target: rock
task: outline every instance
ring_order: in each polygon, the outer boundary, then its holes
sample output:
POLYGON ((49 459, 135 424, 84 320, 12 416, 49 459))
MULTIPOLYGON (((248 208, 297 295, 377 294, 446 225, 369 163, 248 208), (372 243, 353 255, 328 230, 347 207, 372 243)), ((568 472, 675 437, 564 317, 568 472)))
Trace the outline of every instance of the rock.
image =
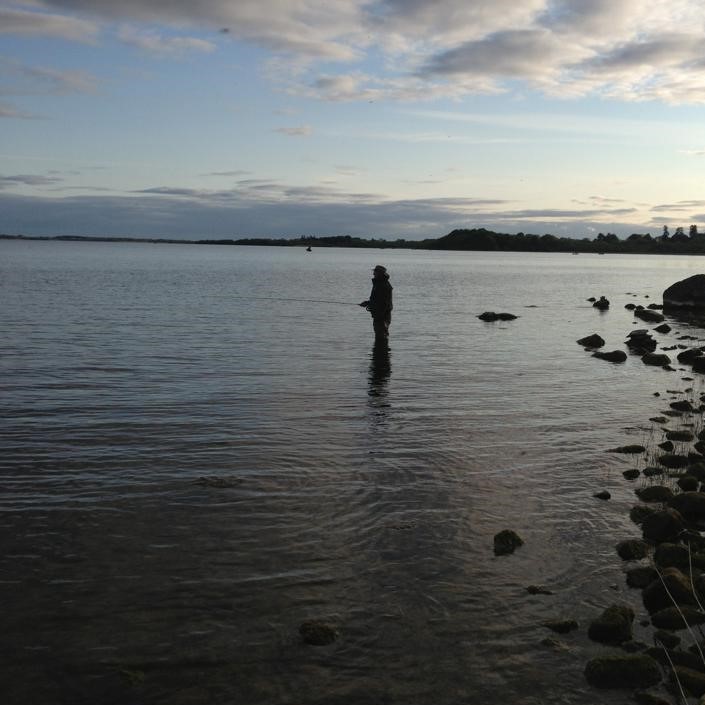
POLYGON ((630 607, 623 605, 612 605, 604 610, 602 614, 590 623, 588 630, 588 636, 592 640, 607 644, 618 644, 632 639, 632 624, 635 616, 634 612, 630 607))
POLYGON ((696 309, 705 308, 705 275, 701 274, 697 274, 675 283, 666 289, 663 294, 664 309, 696 309))
POLYGON ((673 677, 674 683, 676 678, 685 691, 696 697, 700 697, 705 695, 705 673, 684 666, 676 665, 674 671, 676 677, 673 677))
POLYGON ((614 351, 604 352, 598 351, 593 353, 591 357, 594 357, 616 363, 620 363, 626 361, 627 355, 624 351, 618 350, 612 350, 614 351))
POLYGON ((643 505, 634 505, 630 511, 630 517, 633 522, 637 524, 642 524, 645 519, 652 514, 658 510, 654 508, 643 505))
POLYGON ((608 310, 610 303, 603 295, 600 298, 593 303, 593 307, 597 308, 600 310, 608 310))
POLYGON ((643 519, 642 526, 642 531, 644 539, 655 544, 677 540, 680 534, 685 527, 683 518, 679 512, 671 508, 666 509, 654 512, 643 519))
POLYGON ((661 576, 657 578, 643 590, 642 597, 645 608, 651 613, 657 612, 673 605, 694 605, 696 601, 690 583, 690 579, 676 567, 662 569, 661 576))
POLYGON ((194 483, 202 486, 216 488, 231 488, 237 486, 243 482, 243 478, 231 477, 209 476, 203 476, 196 479, 194 483))
POLYGON ((494 536, 494 551, 495 555, 504 555, 513 553, 516 548, 520 547, 524 543, 517 533, 511 530, 505 529, 494 536))
POLYGON ((647 365, 654 366, 662 366, 670 365, 671 361, 667 354, 648 352, 642 356, 642 362, 647 365))
POLYGON ((662 678, 660 666, 653 658, 645 654, 619 654, 602 656, 591 659, 587 664, 584 672, 587 680, 591 685, 600 688, 646 688, 660 683, 662 678))
POLYGON ((637 454, 645 452, 647 450, 643 445, 633 444, 618 447, 606 450, 608 452, 628 454, 637 454))
POLYGON ((533 585, 529 585, 526 589, 529 594, 534 595, 552 595, 553 593, 552 591, 543 586, 533 585))
POLYGON ((685 492, 694 491, 698 490, 700 482, 696 478, 691 475, 686 475, 678 478, 677 483, 680 488, 685 492))
POLYGON ((657 346, 657 341, 651 337, 647 331, 643 331, 633 331, 628 336, 626 344, 631 351, 640 354, 647 352, 653 352, 657 346))
POLYGON ((603 338, 597 334, 593 334, 575 341, 580 345, 585 347, 598 348, 604 346, 605 342, 603 338))
POLYGON ((550 620, 543 623, 543 626, 557 633, 563 634, 578 629, 578 622, 572 619, 557 619, 555 620, 550 620))
POLYGON ((657 566, 661 568, 675 567, 688 574, 691 566, 698 570, 705 570, 705 554, 689 551, 686 545, 664 542, 657 546, 654 553, 654 560, 657 566))
POLYGON ((687 605, 679 607, 668 607, 652 614, 651 619, 652 623, 656 628, 677 631, 687 627, 705 623, 705 615, 697 609, 687 605))
POLYGON ((653 329, 655 331, 662 334, 666 334, 670 332, 672 329, 667 323, 663 323, 660 325, 653 329))
POLYGON ((665 473, 664 468, 656 466, 648 466, 643 469, 643 473, 645 477, 650 477, 662 475, 665 473))
POLYGON ((635 317, 647 322, 652 323, 659 323, 663 322, 665 318, 664 315, 656 311, 649 309, 643 309, 636 308, 634 312, 635 317))
POLYGON ((627 303, 624 308, 628 310, 634 310, 636 307, 636 305, 632 303, 627 303))
POLYGON ((301 624, 299 628, 299 632, 305 642, 311 645, 326 645, 331 643, 336 640, 338 633, 334 626, 326 622, 319 620, 310 620, 301 624))
MULTIPOLYGON (((667 418, 663 416, 659 416, 655 417, 650 417, 650 419, 649 420, 655 423, 657 423, 662 424, 667 422, 667 418)), ((656 395, 660 396, 660 394, 656 393, 656 395)))
POLYGON ((665 630, 657 630, 654 634, 654 639, 658 645, 658 642, 668 649, 675 649, 681 642, 681 638, 671 631, 665 630))
POLYGON ((693 372, 700 373, 705 373, 705 356, 700 356, 702 357, 697 357, 692 360, 692 366, 693 372))
POLYGON ((645 541, 636 539, 630 539, 621 542, 616 545, 616 549, 619 556, 624 560, 639 560, 646 557, 649 552, 649 546, 645 541))
POLYGON ((633 640, 628 641, 620 643, 620 648, 624 651, 628 653, 632 653, 645 652, 649 648, 647 644, 641 641, 633 640))
POLYGON ((640 499, 645 502, 666 502, 673 498, 673 492, 669 487, 662 485, 652 485, 636 489, 635 492, 640 499))
POLYGON ((639 477, 640 473, 641 472, 637 469, 630 469, 622 472, 623 476, 628 480, 633 480, 639 477))
POLYGON ((499 320, 506 321, 515 320, 518 316, 508 313, 485 312, 477 316, 480 319, 487 322, 491 322, 499 320))
POLYGON ((684 364, 691 364, 697 358, 703 356, 703 351, 699 348, 689 348, 677 354, 677 360, 684 364))
POLYGON ((669 499, 668 505, 675 509, 687 520, 696 521, 705 519, 705 493, 697 492, 683 492, 669 499))
POLYGON ((658 576, 657 570, 650 566, 639 566, 626 571, 626 581, 628 586, 634 588, 643 589, 653 582, 658 576))
POLYGON ((705 482, 705 464, 701 462, 696 462, 688 465, 688 473, 697 479, 701 482, 705 482))
POLYGON ((590 297, 585 301, 591 302, 595 302, 597 299, 594 297, 590 297))
POLYGON ((658 447, 665 451, 671 453, 674 449, 674 443, 669 440, 663 442, 658 444, 658 447))
POLYGON ((667 453, 659 456, 658 460, 665 468, 674 469, 687 467, 689 463, 688 457, 677 454, 667 453))
POLYGON ((694 411, 694 408, 690 401, 686 400, 677 400, 679 401, 672 402, 668 405, 673 409, 679 411, 686 412, 690 412, 694 411))
POLYGON ((592 495, 596 498, 603 500, 608 500, 611 498, 611 494, 608 491, 604 490, 592 495))
POLYGON ((690 442, 694 440, 694 436, 691 431, 683 430, 673 430, 666 432, 666 438, 671 441, 679 441, 690 442))

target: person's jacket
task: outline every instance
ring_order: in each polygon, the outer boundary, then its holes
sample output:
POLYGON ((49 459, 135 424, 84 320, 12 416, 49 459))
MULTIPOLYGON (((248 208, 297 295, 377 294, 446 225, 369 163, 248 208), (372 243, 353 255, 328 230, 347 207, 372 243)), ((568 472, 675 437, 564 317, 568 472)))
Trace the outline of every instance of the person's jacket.
POLYGON ((377 317, 382 318, 391 313, 393 307, 392 300, 392 292, 393 288, 389 282, 389 274, 376 275, 372 280, 373 284, 367 307, 373 317, 377 317))

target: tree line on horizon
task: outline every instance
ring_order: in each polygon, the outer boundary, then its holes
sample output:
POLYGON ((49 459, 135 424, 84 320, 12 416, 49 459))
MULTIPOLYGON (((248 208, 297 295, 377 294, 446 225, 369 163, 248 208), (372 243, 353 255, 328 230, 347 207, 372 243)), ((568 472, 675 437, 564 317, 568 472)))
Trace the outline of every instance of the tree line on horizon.
POLYGON ((705 233, 700 233, 696 225, 690 225, 687 235, 683 227, 677 227, 672 235, 668 226, 664 226, 660 236, 652 237, 650 233, 634 233, 622 240, 614 233, 599 233, 594 239, 558 237, 551 234, 537 235, 520 232, 516 234, 500 233, 483 228, 456 229, 442 237, 419 240, 364 238, 346 235, 338 236, 302 236, 295 238, 259 238, 183 240, 160 238, 101 237, 97 236, 29 236, 0 234, 1 239, 29 239, 38 240, 142 242, 184 244, 250 245, 320 247, 385 248, 480 251, 557 252, 590 253, 671 254, 705 254, 705 233))

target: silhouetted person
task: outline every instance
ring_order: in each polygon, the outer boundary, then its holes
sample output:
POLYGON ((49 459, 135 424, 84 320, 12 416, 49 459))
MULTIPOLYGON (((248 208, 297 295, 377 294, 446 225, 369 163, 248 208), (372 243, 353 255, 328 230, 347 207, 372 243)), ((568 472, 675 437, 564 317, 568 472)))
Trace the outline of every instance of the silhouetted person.
POLYGON ((388 330, 391 322, 392 300, 392 287, 389 281, 389 276, 384 266, 378 265, 373 269, 372 289, 369 299, 359 305, 366 308, 372 314, 376 345, 386 345, 388 341, 388 330))

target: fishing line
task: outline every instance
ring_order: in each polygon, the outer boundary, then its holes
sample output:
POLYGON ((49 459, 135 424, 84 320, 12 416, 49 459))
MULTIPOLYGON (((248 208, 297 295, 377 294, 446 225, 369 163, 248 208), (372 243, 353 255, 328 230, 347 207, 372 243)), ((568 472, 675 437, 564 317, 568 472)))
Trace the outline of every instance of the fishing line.
POLYGON ((255 296, 226 296, 226 298, 245 300, 263 300, 285 302, 297 302, 320 303, 330 304, 347 305, 360 306, 357 303, 323 300, 298 299, 294 298, 261 297, 255 296))

